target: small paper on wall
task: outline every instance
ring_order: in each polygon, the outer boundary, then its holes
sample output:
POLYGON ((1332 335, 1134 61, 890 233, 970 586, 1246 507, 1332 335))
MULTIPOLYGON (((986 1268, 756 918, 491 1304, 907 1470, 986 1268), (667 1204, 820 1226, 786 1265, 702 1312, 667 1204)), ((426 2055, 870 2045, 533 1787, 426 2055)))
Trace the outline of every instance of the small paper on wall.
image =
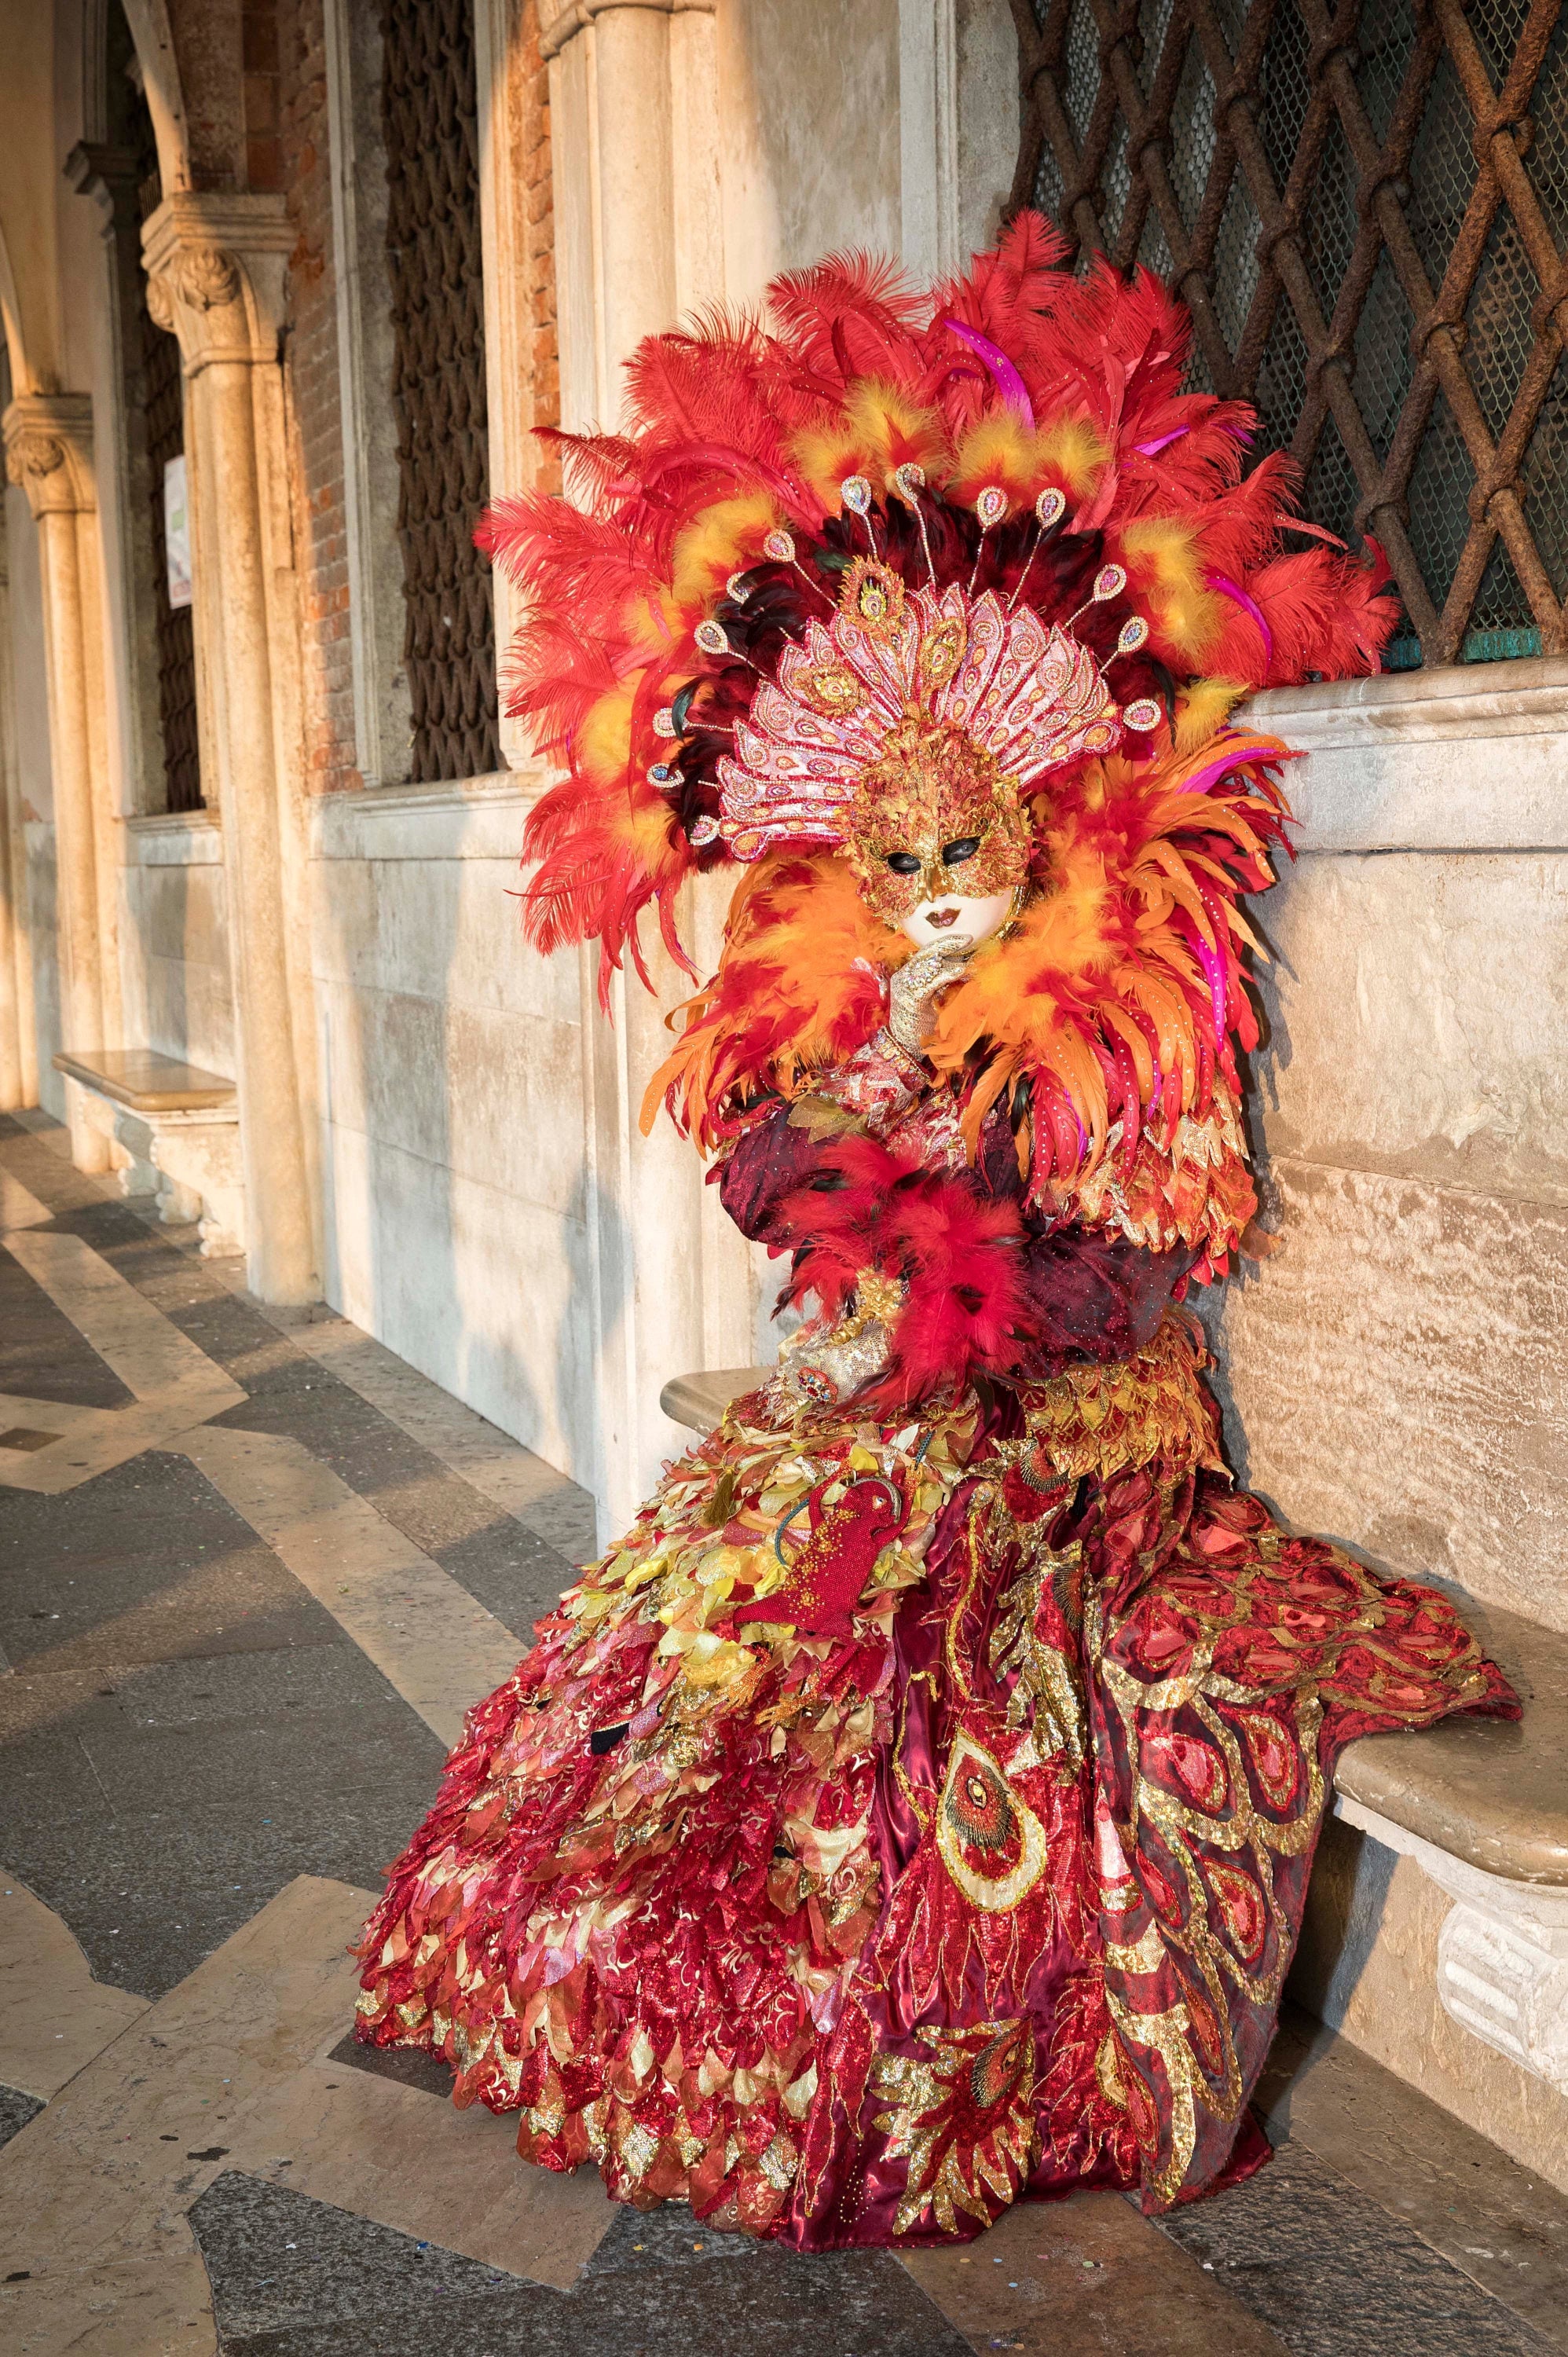
POLYGON ((166 461, 164 471, 164 499, 167 593, 170 608, 188 608, 193 603, 186 458, 183 453, 166 461))

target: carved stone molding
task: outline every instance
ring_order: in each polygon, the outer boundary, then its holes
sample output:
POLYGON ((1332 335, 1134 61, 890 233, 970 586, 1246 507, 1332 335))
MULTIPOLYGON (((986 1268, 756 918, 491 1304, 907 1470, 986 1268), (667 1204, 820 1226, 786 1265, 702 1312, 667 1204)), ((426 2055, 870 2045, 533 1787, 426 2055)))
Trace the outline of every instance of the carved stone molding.
POLYGON ((542 8, 541 54, 545 62, 554 58, 577 33, 585 28, 598 16, 617 8, 637 8, 671 15, 689 13, 712 15, 717 12, 717 0, 570 0, 548 13, 542 8))
POLYGON ((166 275, 173 295, 203 312, 238 301, 241 288, 240 272, 232 257, 217 244, 193 243, 181 250, 166 275))
POLYGON ((230 196, 175 192, 154 211, 143 231, 143 253, 148 274, 148 308, 156 323, 178 337, 188 376, 218 360, 275 362, 283 308, 284 270, 296 237, 287 222, 283 196, 230 196))
POLYGON ((1397 1853, 1411 1857, 1454 1902, 1438 1939, 1437 1995, 1445 2013, 1466 2032, 1563 2094, 1568 2094, 1568 1885, 1525 1883, 1487 1871, 1424 1839, 1340 1792, 1335 1805, 1338 1816, 1397 1853))
POLYGON ((91 396, 75 394, 29 394, 16 397, 5 411, 3 425, 7 480, 26 490, 34 516, 91 511, 96 504, 92 463, 92 426, 91 396))

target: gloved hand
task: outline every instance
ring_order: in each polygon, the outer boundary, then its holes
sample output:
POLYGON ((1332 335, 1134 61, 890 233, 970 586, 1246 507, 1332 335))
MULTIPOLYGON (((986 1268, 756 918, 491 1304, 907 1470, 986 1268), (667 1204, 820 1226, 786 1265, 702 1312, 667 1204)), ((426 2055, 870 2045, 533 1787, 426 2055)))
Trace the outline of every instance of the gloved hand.
POLYGON ((898 1047, 908 1054, 919 1056, 930 1026, 931 1002, 958 975, 973 944, 971 935, 960 932, 941 942, 918 952, 894 974, 889 984, 886 1028, 898 1047))

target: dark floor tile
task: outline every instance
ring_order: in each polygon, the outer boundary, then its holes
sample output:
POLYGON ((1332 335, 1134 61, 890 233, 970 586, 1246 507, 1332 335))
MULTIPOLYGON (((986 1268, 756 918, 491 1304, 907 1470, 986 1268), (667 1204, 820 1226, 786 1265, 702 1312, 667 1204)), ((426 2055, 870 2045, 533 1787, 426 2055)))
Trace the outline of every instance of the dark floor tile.
POLYGON ((1348 2185, 1303 2146, 1290 2141, 1280 2147, 1272 2164, 1242 2186, 1158 2219, 1162 2230, 1212 2272, 1225 2289, 1270 2325, 1294 2357, 1544 2357, 1547 2343, 1368 2195, 1348 2185))
POLYGON ((295 1438, 494 1614, 526 1649, 534 1625, 576 1577, 573 1565, 538 1535, 520 1523, 312 1359, 302 1358, 286 1383, 281 1380, 216 1420, 230 1428, 282 1434, 295 1438))
POLYGON ((0 2085, 0 2146, 4 2146, 45 2108, 40 2099, 21 2091, 0 2085))
POLYGON ((125 1719, 138 1727, 180 1728, 206 1722, 275 1714, 351 1709, 362 1704, 381 1704, 393 1692, 382 1674, 351 1641, 340 1635, 308 1647, 229 1655, 219 1654, 139 1666, 113 1674, 106 1680, 125 1719))
POLYGON ((562 1593, 577 1580, 577 1570, 565 1557, 506 1515, 461 1541, 425 1550, 518 1639, 520 1652, 532 1649, 534 1624, 553 1609, 562 1593))
POLYGON ((344 2323, 390 2307, 419 2309, 439 2298, 474 2298, 517 2291, 518 2278, 241 2172, 224 2172, 202 2195, 189 2214, 211 2282, 220 2334, 226 2348, 292 2325, 344 2323))
POLYGON ((331 2050, 328 2060, 340 2066, 353 2068, 444 2100, 449 2100, 455 2073, 452 2067, 427 2051, 411 2047, 374 2047, 360 2040, 350 2029, 331 2050))
POLYGON ((212 1651, 268 1650, 338 1638, 338 1626, 186 1458, 150 1451, 56 1498, 0 1490, 0 1643, 17 1666, 76 1668, 95 1662, 116 1665, 212 1651))
POLYGON ((185 1809, 204 1815, 249 1801, 267 1813, 305 1818, 325 1797, 392 1789, 408 1781, 411 1707, 391 1692, 381 1696, 326 1708, 282 1708, 274 1713, 160 1727, 99 1719, 81 1735, 82 1747, 117 1816, 185 1809))
POLYGON ((12 1254, 0 1246, 0 1391, 84 1407, 115 1408, 128 1404, 134 1396, 12 1254))
POLYGON ((286 1809, 254 1802, 219 1808, 202 1804, 199 1792, 173 1811, 97 1820, 82 1816, 65 1827, 46 1816, 0 1824, 0 1853, 5 1864, 67 1921, 99 1979, 154 1998, 166 1993, 300 1873, 345 1881, 371 1894, 430 1804, 442 1760, 439 1741, 416 1719, 408 1735, 410 1760, 381 1788, 346 1794, 321 1781, 286 1809))
POLYGON ((859 2253, 805 2258, 737 2238, 706 2234, 682 2207, 619 2217, 570 2294, 522 2282, 261 2181, 224 2175, 200 2198, 190 2216, 211 2282, 223 2357, 403 2357, 414 2347, 425 2357, 734 2357, 755 2349, 771 2357, 969 2357, 969 2347, 887 2253, 859 2253))
POLYGON ((46 1824, 57 1827, 61 1844, 70 1844, 71 1826, 83 1818, 96 1821, 112 1813, 111 1803, 76 1731, 52 1725, 8 1741, 0 1751, 0 1783, 4 1783, 5 1824, 0 1831, 0 1844, 7 1844, 11 1829, 24 1824, 46 1824))

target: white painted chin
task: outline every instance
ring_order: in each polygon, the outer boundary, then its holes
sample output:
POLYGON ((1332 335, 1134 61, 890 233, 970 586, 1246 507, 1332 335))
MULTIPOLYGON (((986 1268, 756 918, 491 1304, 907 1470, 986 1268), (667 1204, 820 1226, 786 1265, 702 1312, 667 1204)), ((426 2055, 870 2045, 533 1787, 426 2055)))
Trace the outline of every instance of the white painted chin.
POLYGON ((1015 893, 1008 890, 980 898, 950 894, 921 904, 901 922, 900 929, 918 949, 934 948, 959 936, 967 936, 970 947, 975 947, 996 932, 1005 923, 1014 907, 1015 893))

